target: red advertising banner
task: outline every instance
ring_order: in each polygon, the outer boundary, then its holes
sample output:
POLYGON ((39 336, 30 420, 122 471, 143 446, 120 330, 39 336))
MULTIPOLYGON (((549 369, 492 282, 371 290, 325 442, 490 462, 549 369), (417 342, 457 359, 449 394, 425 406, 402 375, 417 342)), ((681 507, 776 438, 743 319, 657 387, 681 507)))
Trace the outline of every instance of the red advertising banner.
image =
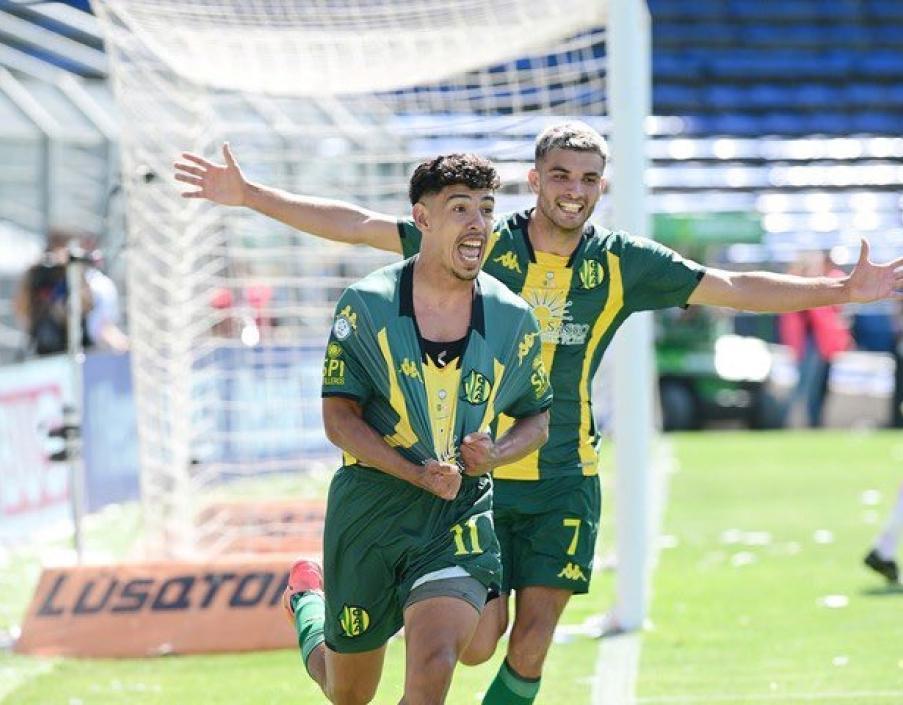
POLYGON ((97 657, 142 657, 156 655, 245 651, 288 648, 296 644, 294 631, 286 616, 281 601, 293 556, 272 555, 205 562, 155 562, 100 566, 45 568, 24 621, 15 650, 20 653, 50 656, 97 657))

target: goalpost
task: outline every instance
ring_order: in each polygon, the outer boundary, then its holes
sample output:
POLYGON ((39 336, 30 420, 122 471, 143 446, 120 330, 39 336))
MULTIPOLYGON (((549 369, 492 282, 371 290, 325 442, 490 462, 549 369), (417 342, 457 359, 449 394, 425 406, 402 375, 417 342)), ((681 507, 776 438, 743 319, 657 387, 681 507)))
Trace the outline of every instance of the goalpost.
MULTIPOLYGON (((115 94, 121 112, 123 177, 128 203, 128 299, 146 527, 156 555, 180 556, 235 547, 228 520, 209 508, 227 486, 251 493, 259 475, 292 474, 335 460, 322 435, 319 413, 320 364, 334 301, 346 285, 392 258, 382 253, 332 244, 299 233, 249 212, 181 199, 169 173, 179 151, 193 151, 220 162, 220 143, 229 140, 250 179, 298 192, 348 200, 388 213, 407 214, 406 183, 413 166, 425 157, 449 151, 475 151, 494 160, 504 178, 498 212, 531 205, 525 177, 532 160, 533 138, 545 126, 569 116, 585 120, 612 138, 616 174, 610 200, 620 228, 647 233, 642 181, 644 121, 649 105, 648 17, 643 0, 618 0, 607 13, 603 0, 317 0, 95 0, 94 9, 104 28, 115 94)), ((639 323, 628 333, 633 364, 619 357, 618 383, 619 495, 631 516, 618 518, 621 571, 631 576, 619 581, 618 622, 628 629, 642 624, 649 536, 645 492, 651 427, 648 352, 648 324, 639 323)), ((258 524, 250 532, 272 531, 258 524)))

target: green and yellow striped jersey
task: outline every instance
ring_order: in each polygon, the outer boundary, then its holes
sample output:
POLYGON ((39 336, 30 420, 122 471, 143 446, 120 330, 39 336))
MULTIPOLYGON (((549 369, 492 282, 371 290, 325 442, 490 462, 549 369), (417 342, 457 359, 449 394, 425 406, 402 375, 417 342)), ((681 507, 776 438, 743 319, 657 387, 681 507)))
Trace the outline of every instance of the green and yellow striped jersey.
MULTIPOLYGON (((550 412, 549 440, 541 449, 518 462, 495 470, 496 479, 535 480, 567 475, 593 475, 597 473, 597 438, 590 395, 591 381, 615 332, 632 312, 684 305, 704 273, 703 267, 650 240, 588 226, 570 258, 533 250, 527 233, 530 211, 513 213, 498 220, 484 254, 483 269, 529 303, 541 327, 542 355, 555 397, 550 412)), ((411 220, 401 220, 398 226, 405 258, 419 250, 421 234, 411 220)), ((501 416, 496 431, 500 434, 513 422, 501 416)))
MULTIPOLYGON (((551 406, 550 384, 545 369, 537 321, 527 305, 495 279, 482 272, 477 276, 469 329, 460 355, 441 367, 425 353, 414 313, 413 284, 414 258, 378 270, 345 290, 338 303, 323 367, 322 396, 345 396, 356 400, 363 406, 363 418, 407 458, 418 463, 430 458, 455 460, 458 446, 468 433, 489 430, 499 413, 518 419, 538 413, 551 406)), ((346 453, 343 464, 354 465, 357 461, 346 453)))

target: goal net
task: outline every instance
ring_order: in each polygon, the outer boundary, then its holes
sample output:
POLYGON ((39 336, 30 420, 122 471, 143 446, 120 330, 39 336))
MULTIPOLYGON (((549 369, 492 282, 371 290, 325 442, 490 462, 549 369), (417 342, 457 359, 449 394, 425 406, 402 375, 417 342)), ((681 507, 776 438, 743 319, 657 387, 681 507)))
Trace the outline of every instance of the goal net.
POLYGON ((104 27, 116 98, 122 114, 124 179, 128 200, 128 299, 139 429, 142 491, 148 533, 157 554, 175 556, 262 546, 261 537, 284 535, 284 529, 258 516, 241 523, 223 498, 263 494, 278 505, 279 475, 291 477, 338 460, 322 435, 319 392, 323 354, 334 303, 344 287, 395 256, 319 240, 244 210, 179 198, 180 187, 170 179, 171 164, 180 151, 191 151, 221 162, 220 145, 228 140, 249 179, 295 192, 348 200, 392 215, 407 216, 406 186, 413 167, 425 157, 455 151, 475 151, 496 161, 504 181, 498 212, 530 205, 526 182, 535 135, 549 123, 576 116, 607 132, 605 22, 603 0, 311 0, 96 0, 93 6, 104 27))

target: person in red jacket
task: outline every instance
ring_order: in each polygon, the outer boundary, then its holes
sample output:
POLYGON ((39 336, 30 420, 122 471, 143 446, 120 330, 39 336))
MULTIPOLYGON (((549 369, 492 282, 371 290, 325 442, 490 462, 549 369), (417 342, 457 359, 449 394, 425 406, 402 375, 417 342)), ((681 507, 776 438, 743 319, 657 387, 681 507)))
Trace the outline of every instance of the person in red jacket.
MULTIPOLYGON (((852 339, 848 326, 841 314, 839 306, 829 306, 782 314, 778 317, 779 333, 782 342, 792 348, 798 367, 799 377, 797 385, 785 405, 785 417, 799 400, 804 399, 808 425, 814 428, 822 426, 824 405, 826 400, 831 363, 838 354, 851 347, 852 339)), ((827 254, 805 255, 790 268, 791 273, 803 276, 827 276, 842 277, 845 273, 834 267, 827 254)))

